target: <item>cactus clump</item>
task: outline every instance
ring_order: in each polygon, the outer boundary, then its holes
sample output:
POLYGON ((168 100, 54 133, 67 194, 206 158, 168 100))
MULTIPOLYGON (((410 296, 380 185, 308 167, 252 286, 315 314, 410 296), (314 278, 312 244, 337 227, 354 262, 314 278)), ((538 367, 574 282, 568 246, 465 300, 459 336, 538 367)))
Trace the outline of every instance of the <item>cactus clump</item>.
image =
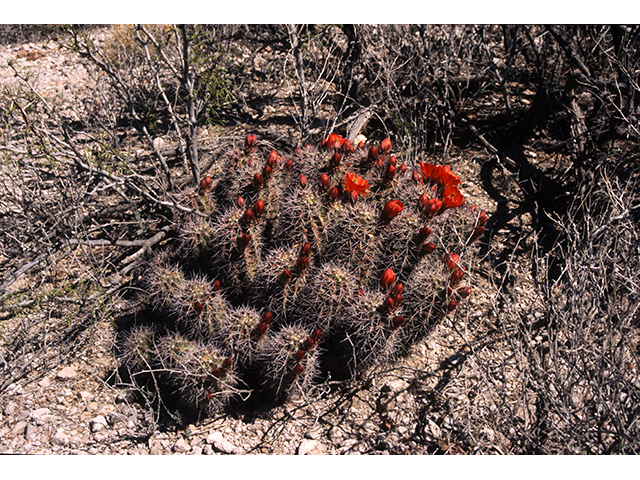
POLYGON ((378 145, 353 144, 333 133, 316 147, 307 145, 288 155, 261 149, 256 137, 248 134, 243 149, 230 151, 217 160, 215 176, 206 176, 198 186, 183 192, 181 201, 197 212, 179 216, 175 247, 156 253, 145 274, 149 313, 147 324, 136 325, 121 343, 122 363, 133 372, 154 372, 189 406, 208 413, 222 406, 242 387, 279 400, 307 391, 330 372, 333 377, 356 377, 376 363, 389 362, 426 335, 434 324, 457 308, 472 291, 467 281, 467 268, 473 260, 475 242, 483 234, 487 214, 465 204, 460 178, 447 167, 421 163, 412 168, 397 160, 388 137, 378 145))

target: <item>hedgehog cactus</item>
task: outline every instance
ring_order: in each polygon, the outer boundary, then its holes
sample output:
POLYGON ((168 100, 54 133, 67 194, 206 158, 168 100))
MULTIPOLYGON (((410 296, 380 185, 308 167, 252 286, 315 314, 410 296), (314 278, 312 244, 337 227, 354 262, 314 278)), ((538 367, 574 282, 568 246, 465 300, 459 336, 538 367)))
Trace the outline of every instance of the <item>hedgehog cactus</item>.
POLYGON ((214 176, 206 176, 196 188, 183 192, 181 201, 196 210, 198 214, 181 214, 175 249, 162 251, 152 260, 145 276, 151 324, 135 326, 122 344, 122 363, 134 372, 158 370, 160 375, 189 406, 209 412, 221 406, 233 395, 238 382, 256 383, 248 386, 278 400, 308 390, 329 371, 334 376, 357 376, 374 364, 388 361, 425 336, 434 324, 457 308, 471 293, 466 270, 474 251, 471 246, 484 232, 487 214, 467 205, 458 187, 461 179, 447 167, 421 163, 413 170, 397 160, 388 137, 379 146, 360 143, 357 147, 333 133, 316 147, 308 145, 285 157, 272 150, 262 151, 255 136, 248 135, 242 150, 232 151, 220 158, 214 176))

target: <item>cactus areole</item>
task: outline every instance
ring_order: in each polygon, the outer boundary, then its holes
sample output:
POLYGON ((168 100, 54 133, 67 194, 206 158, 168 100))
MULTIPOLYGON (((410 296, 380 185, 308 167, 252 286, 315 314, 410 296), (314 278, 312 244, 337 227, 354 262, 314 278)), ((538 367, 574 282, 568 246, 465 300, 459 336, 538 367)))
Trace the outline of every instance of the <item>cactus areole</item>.
POLYGON ((335 132, 314 146, 306 145, 291 152, 278 152, 267 147, 253 134, 247 135, 240 148, 220 155, 212 169, 199 184, 183 191, 177 200, 197 213, 177 212, 178 243, 154 253, 144 274, 145 312, 120 342, 121 361, 139 381, 161 382, 187 406, 209 414, 224 407, 239 392, 285 401, 290 395, 307 394, 315 384, 329 378, 354 378, 378 364, 391 362, 426 335, 441 318, 459 315, 472 291, 469 284, 474 254, 487 222, 487 213, 466 204, 459 177, 447 166, 404 163, 388 137, 375 146, 360 142, 357 149, 335 132))

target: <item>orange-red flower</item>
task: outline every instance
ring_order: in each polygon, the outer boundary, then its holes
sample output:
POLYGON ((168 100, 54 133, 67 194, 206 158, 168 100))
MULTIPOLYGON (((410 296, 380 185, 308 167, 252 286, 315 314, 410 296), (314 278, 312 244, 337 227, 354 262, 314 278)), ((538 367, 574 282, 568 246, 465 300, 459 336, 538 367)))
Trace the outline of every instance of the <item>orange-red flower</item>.
POLYGON ((399 214, 404 208, 404 204, 399 200, 389 200, 385 205, 382 212, 382 217, 383 221, 388 222, 399 214))
POLYGON ((394 284, 396 280, 396 276, 392 269, 388 267, 382 274, 380 280, 380 284, 382 289, 386 291, 389 288, 394 284))
POLYGON ((345 179, 345 188, 348 193, 355 192, 359 195, 368 195, 367 189, 370 187, 370 184, 364 179, 360 176, 356 176, 354 172, 346 172, 345 179))
POLYGON ((450 171, 450 165, 442 166, 438 166, 422 162, 421 161, 420 166, 424 178, 427 182, 436 183, 444 187, 456 186, 461 183, 459 176, 450 171))
POLYGON ((389 138, 387 136, 382 142, 380 146, 380 152, 384 153, 382 154, 388 153, 391 149, 391 142, 389 138))
POLYGON ((443 167, 442 166, 439 175, 439 183, 445 187, 454 186, 458 186, 461 182, 460 177, 452 172, 449 165, 447 165, 443 167))
POLYGON ((430 182, 436 182, 439 174, 439 167, 435 165, 429 164, 424 162, 420 162, 420 167, 425 181, 430 182))
POLYGON ((453 186, 449 186, 444 188, 443 197, 443 205, 447 208, 455 208, 460 206, 464 204, 464 197, 457 187, 453 186))
POLYGON ((332 148, 339 149, 341 148, 345 140, 344 138, 337 134, 333 133, 328 136, 326 144, 326 148, 328 149, 332 148))

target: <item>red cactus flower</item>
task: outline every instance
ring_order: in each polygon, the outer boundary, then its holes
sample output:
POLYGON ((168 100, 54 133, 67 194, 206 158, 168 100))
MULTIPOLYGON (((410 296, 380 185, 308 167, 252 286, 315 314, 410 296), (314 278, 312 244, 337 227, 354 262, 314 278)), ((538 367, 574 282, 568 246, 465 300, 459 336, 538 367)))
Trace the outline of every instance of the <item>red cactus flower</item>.
POLYGON ((464 204, 464 197, 460 191, 456 187, 452 186, 444 187, 443 198, 443 205, 447 208, 455 208, 460 206, 464 204))
POLYGON ((284 169, 287 171, 291 170, 292 166, 292 159, 289 159, 284 165, 284 169))
POLYGON ((200 190, 203 192, 208 192, 211 188, 213 183, 212 179, 208 174, 207 176, 203 178, 200 182, 200 190))
POLYGON ((333 148, 336 149, 340 149, 344 143, 345 139, 339 135, 334 133, 331 133, 327 139, 327 141, 326 145, 327 149, 333 148))
POLYGON ((299 363, 298 363, 294 366, 293 371, 296 376, 303 374, 301 373, 304 373, 304 367, 299 363))
POLYGON ((323 191, 327 190, 330 186, 330 180, 327 174, 323 173, 320 178, 319 184, 322 191, 323 191))
POLYGON ((457 290, 457 294, 462 298, 467 298, 471 293, 471 288, 468 286, 463 286, 465 287, 461 287, 457 290))
POLYGON ((301 249, 301 254, 302 256, 306 256, 308 257, 311 252, 312 248, 311 244, 308 242, 306 243, 305 243, 301 249))
POLYGON ((478 225, 483 226, 486 224, 488 217, 487 219, 487 215, 485 211, 481 211, 478 218, 478 225))
POLYGON ((290 281, 292 277, 292 273, 289 269, 285 269, 279 276, 279 282, 284 285, 285 285, 290 281))
POLYGON ((244 199, 240 196, 239 195, 236 201, 237 205, 241 208, 243 208, 245 205, 244 199))
POLYGON ((251 239, 250 235, 246 234, 241 234, 237 239, 237 246, 239 250, 243 251, 247 248, 251 241, 251 239))
POLYGON ((460 176, 457 175, 450 171, 450 165, 446 165, 440 169, 438 183, 445 187, 451 187, 459 185, 461 182, 460 176))
POLYGON ((449 271, 453 271, 457 269, 459 264, 459 257, 458 255, 453 253, 449 253, 446 258, 446 265, 449 271))
POLYGON ((253 211, 256 217, 260 217, 264 211, 265 205, 263 200, 262 199, 258 199, 255 203, 253 209, 253 211))
POLYGON ((308 183, 306 177, 302 174, 300 174, 299 180, 299 184, 303 189, 307 187, 308 183))
POLYGON ((412 175, 412 177, 413 181, 417 184, 422 184, 423 182, 423 178, 418 172, 414 171, 412 175))
POLYGON ((391 220, 401 212, 404 208, 404 204, 399 200, 389 200, 385 205, 382 212, 382 217, 383 221, 387 222, 391 220))
POLYGON ((253 182, 253 186, 255 190, 259 190, 263 188, 264 184, 264 180, 261 174, 257 173, 254 175, 253 182))
POLYGON ((346 172, 345 177, 345 190, 350 193, 355 192, 359 195, 367 195, 370 193, 366 190, 371 186, 368 182, 360 176, 356 176, 356 174, 352 172, 346 172))
POLYGON ((402 163, 398 168, 398 172, 401 174, 404 174, 407 168, 407 167, 406 163, 402 163))
POLYGON ((257 139, 255 135, 249 134, 248 134, 245 139, 244 146, 245 151, 248 152, 254 151, 257 145, 257 139))
POLYGON ((296 362, 299 362, 305 357, 306 353, 304 350, 298 350, 294 353, 293 357, 296 362))
POLYGON ((457 302, 453 301, 452 301, 447 304, 447 308, 448 312, 452 312, 457 306, 457 302))
POLYGON ((358 149, 359 148, 362 150, 364 150, 366 146, 365 142, 364 141, 360 141, 358 145, 358 149))
POLYGON ((368 153, 368 159, 371 161, 376 161, 379 155, 378 148, 374 146, 371 146, 368 153))
POLYGON ((219 291, 221 288, 221 284, 220 280, 216 280, 213 284, 212 290, 215 292, 219 291))
POLYGON ((387 136, 381 143, 380 148, 380 152, 384 154, 388 153, 391 149, 391 142, 389 138, 387 136))
POLYGON ((263 176, 266 178, 270 178, 273 170, 271 166, 267 164, 264 168, 263 171, 263 176))
POLYGON ((441 210, 442 206, 442 201, 436 198, 431 198, 433 199, 428 200, 427 204, 424 210, 424 212, 428 217, 432 216, 436 214, 441 210))
POLYGON ((396 315, 392 320, 392 330, 395 330, 399 328, 404 324, 405 320, 406 319, 402 316, 396 315))
POLYGON ((394 284, 396 280, 396 276, 392 269, 388 267, 382 274, 380 280, 380 284, 383 291, 385 291, 389 288, 394 284))
POLYGON ((420 254, 423 255, 430 254, 434 252, 436 248, 434 244, 432 243, 427 243, 422 246, 420 250, 420 254))
POLYGON ((426 182, 436 182, 439 175, 439 171, 440 167, 428 163, 420 162, 419 164, 423 177, 426 182))

